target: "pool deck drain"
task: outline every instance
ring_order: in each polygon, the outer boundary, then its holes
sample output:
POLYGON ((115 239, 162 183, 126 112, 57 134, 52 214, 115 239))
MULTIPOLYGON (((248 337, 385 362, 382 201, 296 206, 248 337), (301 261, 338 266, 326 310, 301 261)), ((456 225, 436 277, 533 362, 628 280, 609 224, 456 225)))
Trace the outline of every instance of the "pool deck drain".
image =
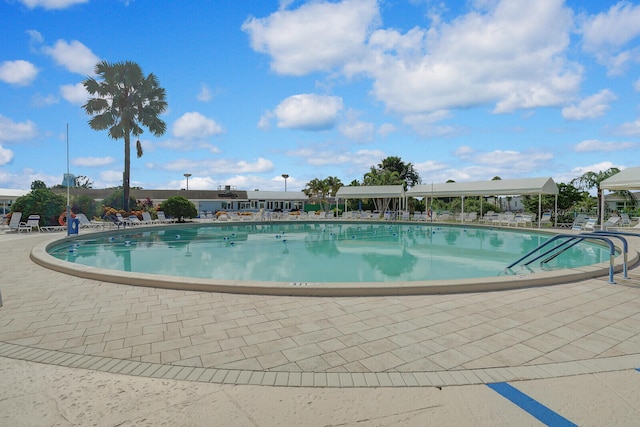
POLYGON ((225 384, 246 384, 301 387, 435 387, 550 378, 639 368, 640 362, 640 270, 631 269, 628 281, 617 277, 618 285, 606 284, 606 277, 553 286, 466 294, 359 297, 303 297, 215 293, 128 286, 69 276, 37 266, 29 258, 30 249, 51 236, 35 234, 29 236, 1 235, 0 264, 3 272, 1 288, 4 305, 0 310, 0 356, 41 363, 130 375, 225 384))

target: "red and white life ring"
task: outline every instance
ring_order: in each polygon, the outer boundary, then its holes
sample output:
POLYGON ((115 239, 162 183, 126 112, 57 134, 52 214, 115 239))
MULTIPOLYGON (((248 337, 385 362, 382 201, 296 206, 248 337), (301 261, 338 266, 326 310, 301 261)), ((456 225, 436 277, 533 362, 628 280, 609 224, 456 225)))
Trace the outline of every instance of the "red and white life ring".
MULTIPOLYGON (((67 214, 68 213, 64 212, 58 217, 58 221, 60 225, 61 226, 66 226, 66 218, 67 214)), ((77 216, 72 212, 71 213, 71 217, 74 218, 77 216)))

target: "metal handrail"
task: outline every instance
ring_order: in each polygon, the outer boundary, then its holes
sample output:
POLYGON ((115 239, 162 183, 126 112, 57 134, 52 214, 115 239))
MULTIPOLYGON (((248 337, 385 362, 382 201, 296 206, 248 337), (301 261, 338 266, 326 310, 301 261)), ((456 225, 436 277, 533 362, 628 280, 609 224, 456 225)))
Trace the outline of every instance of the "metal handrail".
POLYGON ((510 270, 515 266, 547 246, 560 239, 568 239, 559 245, 554 247, 524 264, 526 266, 550 254, 553 254, 540 263, 543 264, 558 256, 563 252, 586 239, 591 239, 600 240, 608 244, 610 249, 609 272, 609 284, 617 284, 614 280, 614 270, 615 246, 609 237, 614 237, 619 238, 623 243, 624 261, 623 271, 624 269, 624 278, 627 279, 627 259, 628 245, 626 241, 623 237, 612 233, 603 232, 583 233, 579 235, 569 234, 560 234, 556 235, 546 242, 536 248, 505 268, 505 270, 510 270))

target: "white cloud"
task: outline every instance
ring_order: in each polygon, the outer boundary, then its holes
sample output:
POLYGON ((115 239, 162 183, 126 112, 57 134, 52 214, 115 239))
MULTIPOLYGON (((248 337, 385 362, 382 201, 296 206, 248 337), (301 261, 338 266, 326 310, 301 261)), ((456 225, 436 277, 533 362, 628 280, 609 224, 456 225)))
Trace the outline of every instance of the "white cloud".
POLYGON ((377 133, 384 137, 396 131, 397 130, 396 126, 390 123, 384 123, 379 126, 377 133))
POLYGON ((375 128, 373 123, 361 121, 357 121, 340 126, 340 132, 346 137, 352 140, 360 142, 369 142, 373 140, 373 136, 375 132, 375 128))
POLYGON ((203 102, 210 102, 213 97, 213 95, 210 89, 207 84, 202 83, 200 91, 197 96, 197 100, 203 102))
POLYGON ((618 98, 610 90, 606 89, 596 94, 581 100, 579 104, 566 107, 562 109, 562 116, 568 120, 576 120, 591 119, 599 117, 605 114, 610 108, 610 103, 618 98))
POLYGON ((385 153, 380 150, 359 150, 351 152, 344 148, 332 149, 334 148, 323 146, 314 146, 301 148, 289 151, 285 154, 290 157, 299 157, 306 163, 315 166, 348 165, 365 170, 372 165, 379 163, 381 159, 385 157, 385 153))
POLYGON ((322 130, 332 128, 336 123, 339 113, 344 109, 342 99, 338 97, 312 94, 299 94, 287 98, 280 103, 276 108, 273 113, 277 119, 278 127, 285 128, 311 130, 322 130))
POLYGON ((630 41, 640 36, 640 5, 635 5, 626 1, 621 1, 614 5, 606 12, 602 12, 594 16, 587 17, 583 22, 581 30, 584 41, 584 50, 595 55, 600 63, 608 67, 609 73, 618 74, 630 60, 637 58, 640 52, 637 48, 623 49, 630 41))
POLYGON ((218 154, 222 152, 220 148, 204 140, 171 139, 166 139, 161 141, 150 143, 143 141, 143 145, 146 151, 152 151, 157 147, 161 147, 169 150, 180 151, 193 151, 197 149, 205 150, 213 154, 218 154))
POLYGON ((263 115, 261 117, 257 125, 258 128, 264 131, 268 131, 271 130, 271 120, 276 116, 270 111, 265 111, 263 115))
POLYGON ((53 47, 44 47, 45 53, 52 57, 57 64, 65 67, 68 71, 84 75, 93 75, 95 67, 100 60, 91 50, 79 41, 74 40, 69 43, 63 40, 58 40, 53 47))
POLYGON ((58 98, 51 94, 45 96, 39 93, 37 93, 32 96, 31 101, 31 105, 38 107, 44 107, 59 103, 59 100, 58 98))
POLYGON ((0 146, 0 166, 3 166, 11 162, 14 156, 14 154, 12 150, 5 148, 1 145, 0 146))
POLYGON ((76 4, 81 4, 86 3, 90 0, 21 0, 19 1, 29 8, 32 9, 39 7, 49 10, 60 9, 64 9, 72 6, 76 4))
POLYGON ((394 30, 381 30, 373 34, 369 43, 373 53, 368 61, 346 67, 353 72, 365 72, 375 78, 373 93, 392 110, 405 114, 414 114, 474 106, 496 102, 495 113, 503 113, 521 109, 559 105, 571 96, 579 87, 581 71, 577 65, 569 63, 564 56, 569 43, 569 34, 572 27, 571 13, 560 0, 538 2, 518 1, 491 2, 489 11, 479 10, 460 16, 450 23, 436 23, 427 30, 415 28, 403 35, 394 30))
POLYGON ((32 63, 22 60, 16 60, 14 61, 5 61, 0 64, 0 80, 13 85, 20 86, 26 86, 32 83, 35 78, 36 78, 39 71, 32 63))
POLYGON ((328 71, 340 67, 347 62, 364 54, 364 44, 371 27, 380 20, 377 4, 376 0, 344 0, 340 2, 317 1, 304 4, 295 10, 280 10, 265 18, 250 18, 242 26, 242 30, 249 34, 252 48, 256 51, 269 54, 272 60, 271 67, 278 74, 301 75, 316 71, 328 71))
POLYGON ((640 79, 636 80, 633 84, 633 87, 635 91, 640 92, 640 79))
POLYGON ((189 112, 184 114, 174 122, 173 129, 173 135, 178 138, 189 139, 203 139, 224 133, 224 129, 214 120, 206 117, 200 113, 196 112, 189 112))
POLYGON ((11 142, 34 138, 38 133, 35 123, 29 120, 21 123, 18 123, 4 116, 0 115, 0 142, 11 142))
POLYGON ((635 120, 637 121, 632 122, 628 122, 624 123, 616 129, 615 133, 622 135, 629 136, 640 136, 640 119, 635 120))
POLYGON ((115 159, 112 157, 108 156, 106 157, 86 157, 76 158, 72 159, 71 163, 75 166, 96 167, 106 166, 114 163, 115 159))
POLYGON ((607 152, 624 150, 636 147, 639 144, 632 142, 611 142, 595 140, 584 140, 579 143, 574 147, 574 151, 579 152, 584 152, 605 151, 607 152))
POLYGON ((274 166, 272 161, 264 158, 259 158, 252 162, 243 160, 223 159, 206 159, 202 160, 180 159, 165 164, 151 165, 148 167, 174 171, 192 171, 193 174, 205 176, 209 174, 213 171, 217 174, 224 174, 261 173, 273 171, 274 166))
POLYGON ((474 154, 475 150, 472 147, 464 145, 466 146, 461 146, 456 149, 454 154, 458 157, 463 158, 467 158, 473 154, 474 154))
POLYGON ((91 96, 86 90, 82 83, 78 83, 74 84, 62 85, 60 87, 60 92, 62 97, 69 102, 74 105, 84 105, 91 96))

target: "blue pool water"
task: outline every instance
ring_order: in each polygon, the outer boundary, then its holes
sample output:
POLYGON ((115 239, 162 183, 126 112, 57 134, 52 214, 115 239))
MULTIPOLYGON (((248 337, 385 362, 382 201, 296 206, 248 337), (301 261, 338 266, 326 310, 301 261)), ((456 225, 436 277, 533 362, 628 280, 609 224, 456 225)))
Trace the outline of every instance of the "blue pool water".
MULTIPOLYGON (((206 225, 160 228, 134 228, 116 233, 94 234, 59 243, 47 250, 53 257, 73 263, 105 269, 185 277, 248 281, 307 282, 376 282, 457 279, 497 276, 512 262, 549 239, 550 235, 514 230, 498 230, 480 227, 418 225, 379 223, 333 223, 289 223, 206 225)), ((558 269, 575 267, 609 261, 608 249, 594 244, 581 243, 555 259, 545 268, 558 269)))

